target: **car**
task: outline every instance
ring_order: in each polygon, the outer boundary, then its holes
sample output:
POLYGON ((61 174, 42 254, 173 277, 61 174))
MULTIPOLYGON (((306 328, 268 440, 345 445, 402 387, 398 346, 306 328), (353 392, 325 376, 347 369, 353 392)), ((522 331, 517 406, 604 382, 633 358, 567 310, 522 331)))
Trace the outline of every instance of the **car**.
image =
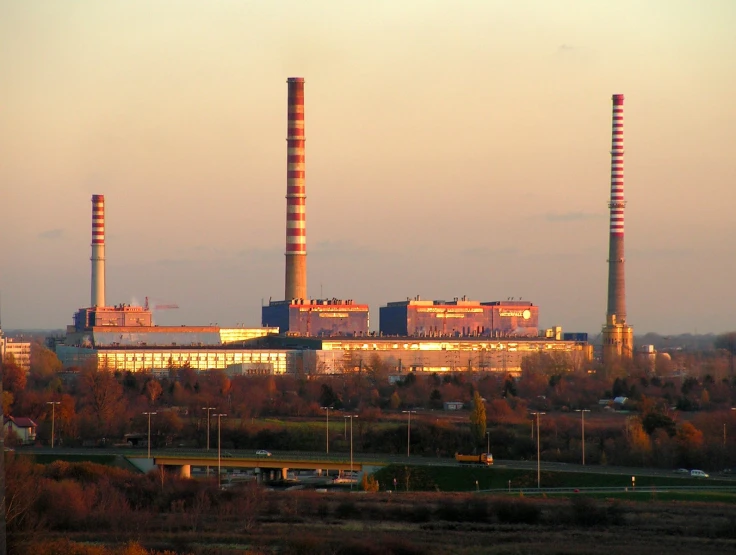
POLYGON ((676 469, 672 472, 679 474, 690 474, 690 472, 688 469, 684 468, 680 468, 676 469))
POLYGON ((266 450, 257 450, 256 453, 257 456, 263 456, 268 457, 272 456, 271 452, 270 452, 266 450))
POLYGON ((702 470, 694 469, 690 471, 690 475, 691 477, 702 478, 707 478, 710 476, 702 470))

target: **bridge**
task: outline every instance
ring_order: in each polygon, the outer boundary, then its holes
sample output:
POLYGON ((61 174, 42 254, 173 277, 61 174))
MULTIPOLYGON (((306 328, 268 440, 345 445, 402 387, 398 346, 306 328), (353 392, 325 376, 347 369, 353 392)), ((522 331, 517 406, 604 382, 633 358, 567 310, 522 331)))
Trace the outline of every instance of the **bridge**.
MULTIPOLYGON (((319 474, 323 471, 336 471, 340 474, 349 471, 360 475, 367 465, 359 461, 348 461, 336 459, 313 459, 302 457, 287 457, 243 456, 237 457, 229 453, 219 458, 206 455, 170 454, 161 455, 153 454, 151 460, 153 465, 175 469, 181 477, 191 477, 191 467, 217 467, 233 469, 238 468, 253 469, 257 473, 280 471, 282 478, 286 480, 289 470, 313 470, 319 474)), ((378 466, 384 465, 371 463, 371 470, 378 466)))

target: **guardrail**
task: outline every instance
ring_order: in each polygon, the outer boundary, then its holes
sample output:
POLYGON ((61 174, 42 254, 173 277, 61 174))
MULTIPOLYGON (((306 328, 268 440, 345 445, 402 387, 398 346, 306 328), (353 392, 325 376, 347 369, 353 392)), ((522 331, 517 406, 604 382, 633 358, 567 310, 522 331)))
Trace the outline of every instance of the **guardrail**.
POLYGON ((479 490, 473 491, 476 493, 505 493, 529 495, 556 494, 581 493, 648 493, 671 492, 696 492, 700 491, 721 492, 727 493, 732 492, 736 492, 736 485, 732 486, 710 486, 705 484, 698 486, 689 486, 685 485, 671 486, 660 486, 624 487, 620 486, 612 487, 586 487, 528 488, 498 488, 479 490))

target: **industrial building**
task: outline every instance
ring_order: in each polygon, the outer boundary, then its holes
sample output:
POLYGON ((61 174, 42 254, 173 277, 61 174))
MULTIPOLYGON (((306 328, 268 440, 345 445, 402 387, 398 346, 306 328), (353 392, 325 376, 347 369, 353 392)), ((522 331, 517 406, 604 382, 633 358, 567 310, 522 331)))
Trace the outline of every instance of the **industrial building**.
POLYGON ((281 333, 304 336, 359 336, 369 334, 369 306, 348 300, 334 299, 309 299, 307 293, 306 228, 305 137, 304 78, 292 77, 287 80, 288 89, 287 100, 287 171, 286 216, 285 285, 285 300, 271 301, 262 310, 261 324, 265 327, 278 327, 281 333))
MULTIPOLYGON (((56 344, 56 352, 65 367, 86 366, 119 371, 165 371, 185 367, 199 371, 221 369, 231 375, 284 374, 298 373, 325 374, 359 371, 379 363, 397 376, 410 372, 450 372, 455 371, 520 373, 523 356, 535 353, 563 354, 577 367, 593 356, 585 334, 563 335, 561 328, 539 330, 539 308, 529 301, 515 300, 484 302, 455 298, 451 301, 412 299, 390 303, 380 308, 379 333, 370 333, 369 307, 349 299, 308 299, 306 279, 306 224, 304 78, 288 78, 288 87, 285 285, 285 300, 270 301, 262 310, 262 328, 220 328, 216 326, 155 326, 149 306, 107 305, 105 297, 105 198, 101 195, 92 196, 92 281, 90 306, 78 310, 62 344, 56 344)), ((617 304, 614 320, 621 317, 617 304)))
POLYGON ((379 329, 382 336, 434 337, 538 337, 538 307, 531 302, 521 301, 505 301, 483 302, 469 300, 465 297, 456 298, 452 301, 432 300, 422 300, 418 297, 404 301, 390 302, 380 309, 379 329))
POLYGON ((266 336, 254 342, 262 348, 273 349, 312 350, 315 354, 313 359, 304 359, 304 370, 309 373, 326 374, 352 372, 370 368, 378 360, 392 373, 397 374, 412 372, 422 373, 459 371, 508 373, 518 375, 521 371, 521 361, 525 356, 536 353, 560 354, 566 356, 572 366, 579 366, 592 358, 592 346, 585 341, 565 340, 544 337, 491 339, 477 338, 473 339, 388 337, 373 336, 361 338, 309 338, 280 336, 266 336))
POLYGON ((290 301, 270 301, 268 305, 262 307, 262 326, 272 328, 277 328, 288 335, 312 336, 316 337, 329 336, 364 336, 369 334, 369 305, 355 303, 351 300, 329 299, 312 300, 308 299, 294 299, 290 301))

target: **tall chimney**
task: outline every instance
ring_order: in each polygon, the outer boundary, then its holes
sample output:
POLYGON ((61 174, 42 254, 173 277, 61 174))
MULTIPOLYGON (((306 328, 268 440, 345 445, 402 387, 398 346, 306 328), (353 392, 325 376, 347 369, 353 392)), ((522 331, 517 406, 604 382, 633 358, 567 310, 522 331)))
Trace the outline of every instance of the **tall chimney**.
POLYGON ((105 226, 104 195, 92 195, 92 217, 91 286, 91 306, 94 307, 98 306, 105 307, 105 226))
POLYGON ((287 161, 287 194, 286 235, 285 300, 304 299, 307 295, 306 272, 306 256, 305 165, 304 102, 304 78, 293 77, 287 79, 288 87, 287 161))
POLYGON ((623 128, 623 116, 624 94, 615 94, 613 98, 611 168, 611 189, 609 206, 610 212, 608 295, 606 325, 603 332, 604 342, 604 359, 623 356, 629 358, 633 357, 633 330, 626 323, 624 241, 624 209, 626 203, 624 197, 624 172, 623 165, 624 151, 623 128))

